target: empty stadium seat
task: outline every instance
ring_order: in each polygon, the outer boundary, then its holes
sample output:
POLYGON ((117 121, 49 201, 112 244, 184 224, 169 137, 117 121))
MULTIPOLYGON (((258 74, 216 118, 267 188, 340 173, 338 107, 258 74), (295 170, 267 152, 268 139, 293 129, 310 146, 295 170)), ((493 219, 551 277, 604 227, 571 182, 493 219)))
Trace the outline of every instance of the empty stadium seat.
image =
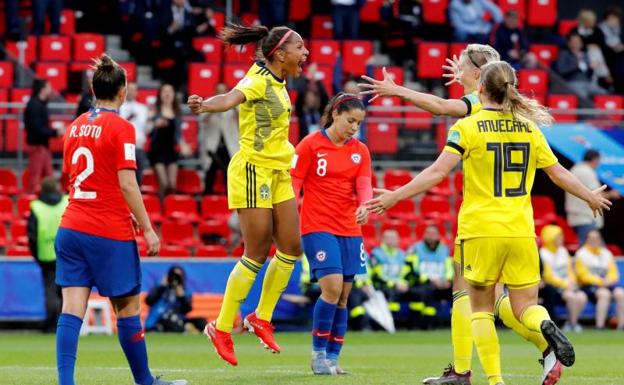
POLYGON ((365 238, 377 238, 377 230, 375 225, 370 223, 366 223, 368 224, 364 224, 361 226, 362 236, 365 238))
POLYGON ((97 58, 101 56, 101 54, 105 52, 105 40, 104 35, 87 33, 81 33, 73 35, 73 60, 76 61, 91 62, 93 58, 97 58))
POLYGON ((297 0, 297 6, 292 6, 288 7, 289 9, 289 20, 294 21, 303 21, 309 18, 311 11, 311 0, 297 0))
POLYGON ((413 178, 412 174, 409 170, 399 169, 386 169, 383 176, 384 184, 384 189, 394 190, 400 187, 405 184, 409 183, 413 178))
POLYGON ((566 248, 571 251, 572 254, 574 252, 580 247, 578 237, 575 231, 570 227, 568 223, 565 219, 561 217, 557 217, 556 221, 556 225, 562 228, 563 232, 564 242, 566 248))
MULTIPOLYGON (((403 85, 404 81, 404 71, 402 67, 396 66, 385 66, 386 70, 391 78, 395 83, 399 85, 403 85)), ((372 77, 379 80, 383 79, 383 75, 382 66, 375 66, 372 70, 372 77)))
POLYGON ((13 86, 13 73, 14 75, 13 67, 13 63, 9 61, 0 61, 0 88, 9 88, 13 86))
POLYGON ((378 123, 368 123, 367 127, 368 147, 372 154, 395 154, 398 150, 398 127, 396 124, 378 123))
POLYGON ((311 35, 312 39, 329 39, 333 38, 333 24, 332 20, 330 16, 320 15, 312 15, 312 20, 311 35))
POLYGON ((396 107, 402 107, 402 102, 399 97, 391 96, 379 96, 368 105, 378 107, 382 107, 385 109, 382 111, 378 111, 372 110, 369 112, 371 116, 381 116, 395 118, 400 118, 403 116, 403 112, 397 109, 396 107))
POLYGON ((34 36, 29 36, 26 40, 22 41, 6 41, 6 47, 7 51, 16 59, 20 59, 20 52, 23 51, 24 53, 24 63, 29 66, 36 60, 37 52, 37 38, 34 36))
MULTIPOLYGON (((249 64, 227 64, 223 67, 223 71, 222 78, 223 76, 223 81, 230 89, 236 86, 240 80, 244 77, 247 72, 249 68, 249 64)), ((204 93, 200 93, 205 96, 205 91, 204 93)))
POLYGON ((232 251, 232 257, 241 257, 244 253, 245 252, 244 245, 237 245, 232 251))
POLYGON ((442 181, 432 188, 427 192, 429 194, 445 196, 447 196, 447 197, 451 195, 451 191, 450 187, 451 185, 450 181, 450 177, 446 176, 442 181))
POLYGON ((137 67, 136 63, 132 62, 119 62, 118 64, 123 68, 126 70, 127 76, 127 81, 130 82, 135 82, 137 78, 137 67))
POLYGON ((207 195, 202 198, 201 209, 201 213, 202 219, 227 219, 231 215, 231 211, 229 210, 228 205, 227 197, 223 195, 207 195))
POLYGON ((200 222, 198 229, 199 236, 201 240, 204 244, 222 244, 229 243, 231 232, 229 227, 226 221, 220 220, 211 220, 211 221, 200 222))
POLYGON ((343 41, 341 54, 343 58, 343 72, 357 76, 365 74, 367 64, 373 53, 373 43, 369 41, 359 40, 353 40, 349 41, 343 41))
POLYGON ((143 200, 146 210, 151 222, 158 223, 156 224, 163 222, 162 207, 161 202, 159 198, 153 195, 144 195, 143 200))
POLYGON ((609 251, 616 257, 621 256, 623 256, 622 250, 618 245, 614 244, 607 244, 606 246, 609 251))
POLYGON ((68 70, 67 64, 63 63, 45 62, 38 62, 35 66, 36 75, 40 78, 46 79, 55 90, 59 91, 63 91, 67 88, 68 70))
POLYGON ((535 54, 539 62, 544 66, 550 68, 551 63, 557 59, 558 54, 559 50, 558 46, 554 45, 546 44, 533 44, 529 47, 529 51, 535 54))
POLYGON ((340 45, 338 41, 330 40, 312 40, 310 43, 310 61, 319 64, 324 65, 335 66, 340 50, 340 45))
POLYGON ((181 223, 177 221, 164 221, 161 227, 161 236, 164 244, 175 245, 189 247, 194 247, 200 243, 194 234, 194 229, 192 223, 181 223))
POLYGON ((0 223, 0 248, 5 248, 8 244, 9 246, 9 240, 7 235, 6 226, 2 223, 0 223))
POLYGON ((222 61, 222 57, 223 43, 218 38, 212 37, 197 37, 193 39, 192 45, 195 49, 203 54, 206 62, 214 64, 220 64, 222 61))
POLYGON ((532 205, 534 218, 539 219, 546 223, 552 223, 556 222, 557 218, 555 204, 552 198, 548 196, 542 195, 533 195, 531 198, 532 205))
POLYGON ((19 193, 19 188, 17 182, 17 177, 12 169, 2 168, 0 171, 0 194, 9 195, 13 195, 19 193))
POLYGON ((497 0, 496 2, 498 6, 503 14, 510 10, 513 10, 517 12, 519 16, 519 20, 521 24, 524 22, 526 15, 526 7, 525 0, 497 0))
MULTIPOLYGON (((12 222, 15 218, 12 200, 6 196, 0 195, 0 222, 12 222)), ((2 223, 1 226, 5 226, 2 223)))
POLYGON ((426 23, 433 24, 443 24, 447 23, 447 16, 448 0, 422 0, 422 6, 423 18, 426 23))
POLYGON ((456 193, 459 194, 463 194, 463 172, 461 171, 456 171, 453 176, 453 185, 456 193))
POLYGON ((199 217, 197 209, 197 203, 194 198, 186 195, 169 195, 164 200, 164 214, 165 218, 175 220, 182 223, 196 223, 199 221, 199 217))
POLYGON ((27 225, 26 221, 22 220, 14 221, 10 225, 11 227, 11 244, 16 245, 23 245, 27 246, 28 244, 27 229, 27 225))
POLYGON ((195 257, 228 257, 228 253, 226 249, 223 245, 203 245, 198 247, 195 253, 195 257))
POLYGON ((233 45, 226 49, 224 58, 226 63, 243 63, 247 64, 251 61, 253 62, 256 49, 255 45, 251 44, 244 45, 233 45))
MULTIPOLYGON (((326 90, 329 94, 333 94, 333 84, 334 70, 332 66, 328 65, 322 65, 317 65, 315 76, 315 80, 320 80, 323 84, 326 90)), ((291 100, 292 105, 296 105, 296 98, 291 100)))
POLYGON ((178 173, 177 180, 177 189, 179 193, 184 194, 198 194, 203 191, 202 187, 202 183, 200 178, 196 170, 190 169, 180 169, 178 173))
POLYGON ((409 199, 399 201, 396 205, 387 210, 386 214, 389 218, 394 219, 398 219, 406 221, 411 221, 416 220, 416 206, 413 200, 409 199))
POLYGON ((26 257, 31 256, 31 252, 27 246, 25 246, 14 245, 7 248, 6 255, 9 257, 26 257))
POLYGON ((183 117, 181 128, 182 139, 190 148, 193 154, 197 153, 199 143, 198 142, 199 135, 198 134, 198 121, 196 116, 191 116, 189 117, 183 117))
POLYGON ((558 34, 561 36, 566 37, 572 30, 578 26, 578 21, 575 19, 563 19, 559 21, 558 30, 558 34))
MULTIPOLYGON (((8 90, 0 87, 0 104, 7 103, 9 102, 8 90)), ((2 131, 4 127, 4 122, 0 121, 0 151, 3 151, 4 143, 3 144, 4 138, 4 134, 2 131)), ((8 108, 4 107, 0 107, 0 114, 5 114, 8 112, 8 108)), ((0 72, 2 71, 1 69, 0 72)))
POLYGON ((137 93, 137 97, 136 98, 138 102, 149 105, 154 104, 155 104, 157 97, 158 90, 156 89, 139 89, 137 93))
POLYGON ((527 0, 527 25, 534 27, 550 27, 554 26, 557 19, 557 0, 527 0))
POLYGON ((359 18, 361 22, 366 23, 379 23, 381 17, 380 12, 382 6, 384 2, 383 0, 366 0, 363 4, 360 9, 360 16, 359 18))
POLYGON ((463 86, 458 82, 457 82, 450 84, 448 87, 448 97, 451 99, 461 99, 465 94, 463 86))
POLYGON ((177 245, 162 245, 159 252, 158 257, 189 257, 191 254, 188 248, 183 246, 177 245))
POLYGON ((214 94, 216 87, 220 80, 220 67, 218 64, 198 63, 190 63, 188 70, 188 90, 189 94, 195 94, 204 96, 214 94))
MULTIPOLYGON (((624 107, 624 96, 616 95, 598 95, 594 97, 594 101, 596 108, 604 110, 622 110, 624 107)), ((620 114, 609 115, 607 119, 619 121, 622 120, 624 116, 620 114)))
MULTIPOLYGON (((550 94, 547 99, 547 106, 553 109, 564 110, 572 110, 577 109, 578 105, 578 97, 573 94, 562 95, 550 94)), ((577 114, 573 112, 569 113, 564 111, 562 112, 553 112, 552 114, 557 122, 572 122, 577 121, 577 114)))
POLYGON ((448 198, 440 196, 432 195, 425 195, 422 199, 420 203, 420 211, 422 216, 427 219, 441 220, 443 221, 450 220, 452 217, 451 206, 449 202, 448 198))
POLYGON ((159 184, 157 178, 152 169, 146 169, 143 173, 143 177, 142 184, 140 187, 142 193, 147 194, 156 194, 159 189, 159 184))
POLYGON ((533 91, 537 95, 543 95, 547 93, 548 89, 548 72, 544 70, 538 70, 522 69, 517 72, 518 76, 518 89, 530 95, 533 91))
POLYGON ((33 200, 37 199, 37 196, 33 194, 23 194, 25 195, 20 195, 17 201, 17 216, 20 218, 27 218, 30 214, 30 204, 33 200))
POLYGON ((40 36, 38 45, 39 51, 38 60, 52 62, 56 61, 65 62, 69 62, 71 59, 70 38, 66 36, 50 35, 40 36))
POLYGON ((441 77, 443 73, 442 67, 445 63, 445 60, 448 56, 449 47, 447 43, 437 42, 422 42, 418 44, 417 51, 417 69, 418 77, 421 78, 437 79, 441 77))

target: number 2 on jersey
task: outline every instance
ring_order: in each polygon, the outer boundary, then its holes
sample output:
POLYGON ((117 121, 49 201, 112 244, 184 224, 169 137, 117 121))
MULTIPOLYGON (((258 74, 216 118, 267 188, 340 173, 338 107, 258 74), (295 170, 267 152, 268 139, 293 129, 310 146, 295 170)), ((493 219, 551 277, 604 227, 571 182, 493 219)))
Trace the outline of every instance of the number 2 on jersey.
POLYGON ((94 171, 94 160, 93 156, 91 152, 88 148, 84 147, 78 147, 74 152, 72 156, 72 165, 77 164, 80 157, 83 156, 86 158, 86 167, 76 178, 74 185, 74 192, 73 199, 83 199, 88 200, 97 198, 97 192, 93 191, 82 191, 80 188, 81 183, 85 181, 94 171))
POLYGON ((505 189, 505 197, 515 197, 527 195, 526 184, 527 169, 529 161, 530 143, 521 142, 523 143, 510 142, 508 143, 486 143, 486 150, 494 152, 494 197, 503 197, 503 181, 502 183, 503 172, 522 172, 520 185, 516 188, 509 188, 505 189), (513 152, 519 152, 522 159, 520 163, 514 163, 512 159, 513 152))

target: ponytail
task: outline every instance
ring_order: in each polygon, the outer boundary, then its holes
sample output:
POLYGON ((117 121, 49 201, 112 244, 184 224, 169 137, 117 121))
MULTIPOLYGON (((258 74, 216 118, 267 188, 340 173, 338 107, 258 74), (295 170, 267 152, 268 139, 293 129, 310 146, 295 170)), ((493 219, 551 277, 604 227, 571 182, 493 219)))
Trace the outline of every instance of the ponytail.
POLYGON ((236 45, 243 45, 257 42, 256 59, 261 60, 271 60, 276 51, 289 41, 294 31, 287 27, 283 26, 275 27, 270 30, 266 27, 261 25, 255 26, 247 26, 236 24, 228 23, 219 34, 219 39, 223 41, 227 46, 236 45))
POLYGON ((536 100, 524 96, 518 92, 517 88, 510 83, 507 87, 507 93, 506 98, 509 104, 509 109, 513 116, 520 116, 532 121, 539 126, 547 126, 552 124, 554 119, 550 113, 549 113, 547 108, 541 105, 536 100))
POLYGON ((356 95, 339 91, 328 103, 321 118, 321 126, 327 129, 333 124, 333 110, 337 111, 339 114, 346 111, 350 111, 354 109, 366 110, 363 103, 356 95))

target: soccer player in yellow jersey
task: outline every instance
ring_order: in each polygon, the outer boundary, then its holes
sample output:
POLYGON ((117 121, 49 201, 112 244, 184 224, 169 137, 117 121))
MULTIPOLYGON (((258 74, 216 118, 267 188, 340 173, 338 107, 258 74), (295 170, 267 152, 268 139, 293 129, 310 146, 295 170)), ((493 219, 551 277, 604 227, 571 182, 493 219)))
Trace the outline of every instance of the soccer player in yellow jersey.
POLYGON ((276 27, 270 30, 263 26, 248 27, 239 25, 227 25, 219 36, 227 45, 257 43, 259 60, 253 64, 243 79, 227 94, 214 96, 206 99, 196 95, 189 96, 188 105, 194 113, 222 112, 240 105, 240 151, 233 156, 228 168, 228 200, 230 209, 236 209, 239 213, 245 252, 230 274, 226 287, 222 306, 217 320, 209 323, 205 330, 220 357, 233 365, 237 365, 231 333, 240 305, 245 299, 256 277, 266 260, 273 241, 277 244, 277 251, 268 266, 262 287, 262 293, 256 311, 244 318, 244 327, 258 336, 263 345, 275 353, 280 353, 280 347, 274 340, 271 318, 278 299, 288 284, 295 262, 302 254, 297 207, 289 173, 294 150, 288 139, 291 105, 285 83, 285 76, 298 76, 309 53, 300 35, 287 27, 276 27))
MULTIPOLYGON (((395 84, 384 69, 384 80, 377 80, 364 76, 362 77, 370 83, 359 85, 366 90, 361 93, 379 96, 398 96, 424 110, 436 115, 446 115, 456 117, 474 116, 482 108, 477 89, 481 73, 481 67, 489 62, 501 60, 498 52, 488 45, 476 44, 469 44, 461 53, 459 58, 447 59, 448 65, 443 68, 449 72, 442 75, 451 79, 446 86, 458 81, 464 88, 465 96, 460 99, 445 99, 429 94, 418 92, 395 84)), ((456 238, 454 258, 455 273, 453 283, 453 304, 451 312, 451 331, 453 350, 453 363, 446 368, 441 376, 425 378, 422 383, 429 385, 470 385, 473 347, 472 329, 470 324, 471 310, 467 290, 467 285, 460 273, 460 256, 459 243, 456 238)), ((508 296, 504 294, 502 285, 497 285, 495 314, 510 328, 525 339, 530 340, 543 355, 547 346, 546 342, 533 334, 520 322, 514 317, 508 296)))
POLYGON ((596 215, 609 208, 610 202, 600 194, 607 186, 590 191, 575 177, 559 164, 537 124, 549 124, 553 120, 545 109, 534 101, 519 94, 516 88, 517 80, 514 69, 505 62, 495 61, 482 66, 478 91, 483 107, 478 113, 458 121, 449 131, 447 145, 436 161, 407 184, 394 191, 376 190, 380 195, 368 203, 370 210, 381 214, 399 201, 424 192, 444 179, 460 160, 464 160, 464 201, 459 214, 458 238, 460 242, 460 273, 467 282, 472 311, 471 324, 474 339, 480 359, 490 385, 504 384, 500 367, 500 351, 494 324, 495 284, 500 281, 508 286, 513 314, 537 339, 542 339, 549 345, 544 353, 542 385, 553 385, 559 380, 563 366, 573 365, 575 357, 571 343, 549 318, 547 311, 537 304, 538 284, 540 280, 539 259, 535 235, 530 194, 537 168, 542 168, 556 185, 587 202, 596 215))

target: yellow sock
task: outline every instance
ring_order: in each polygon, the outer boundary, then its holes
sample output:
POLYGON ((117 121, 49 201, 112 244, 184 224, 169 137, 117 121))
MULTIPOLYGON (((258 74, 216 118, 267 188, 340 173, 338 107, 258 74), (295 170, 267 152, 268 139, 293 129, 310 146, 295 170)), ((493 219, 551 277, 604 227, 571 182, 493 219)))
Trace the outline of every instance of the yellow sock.
POLYGON ((498 300, 496 306, 496 311, 498 316, 506 326, 525 339, 534 344, 541 354, 547 349, 548 345, 541 332, 538 333, 530 330, 514 316, 509 297, 506 295, 502 295, 498 300))
POLYGON ((471 318, 472 333, 482 367, 487 376, 490 385, 503 384, 501 372, 500 357, 500 348, 494 322, 494 314, 487 312, 473 312, 471 318))
POLYGON ((262 291, 256 312, 257 317, 263 320, 270 322, 276 305, 281 295, 288 285, 295 263, 299 257, 288 255, 278 250, 268 266, 263 282, 262 291))
POLYGON ((469 298, 466 291, 458 291, 453 293, 453 302, 451 314, 451 331, 454 359, 454 365, 456 373, 463 373, 471 369, 473 346, 473 341, 471 325, 471 307, 469 298))
POLYGON ((525 309, 521 317, 521 322, 532 332, 541 334, 541 324, 544 320, 548 320, 550 319, 549 315, 547 311, 544 307, 537 305, 533 305, 525 309))
POLYGON ((256 278, 258 271, 261 269, 262 265, 244 256, 243 256, 235 266, 230 274, 227 282, 222 304, 219 315, 216 321, 216 328, 221 331, 227 332, 231 332, 237 314, 241 304, 246 298, 256 278))

